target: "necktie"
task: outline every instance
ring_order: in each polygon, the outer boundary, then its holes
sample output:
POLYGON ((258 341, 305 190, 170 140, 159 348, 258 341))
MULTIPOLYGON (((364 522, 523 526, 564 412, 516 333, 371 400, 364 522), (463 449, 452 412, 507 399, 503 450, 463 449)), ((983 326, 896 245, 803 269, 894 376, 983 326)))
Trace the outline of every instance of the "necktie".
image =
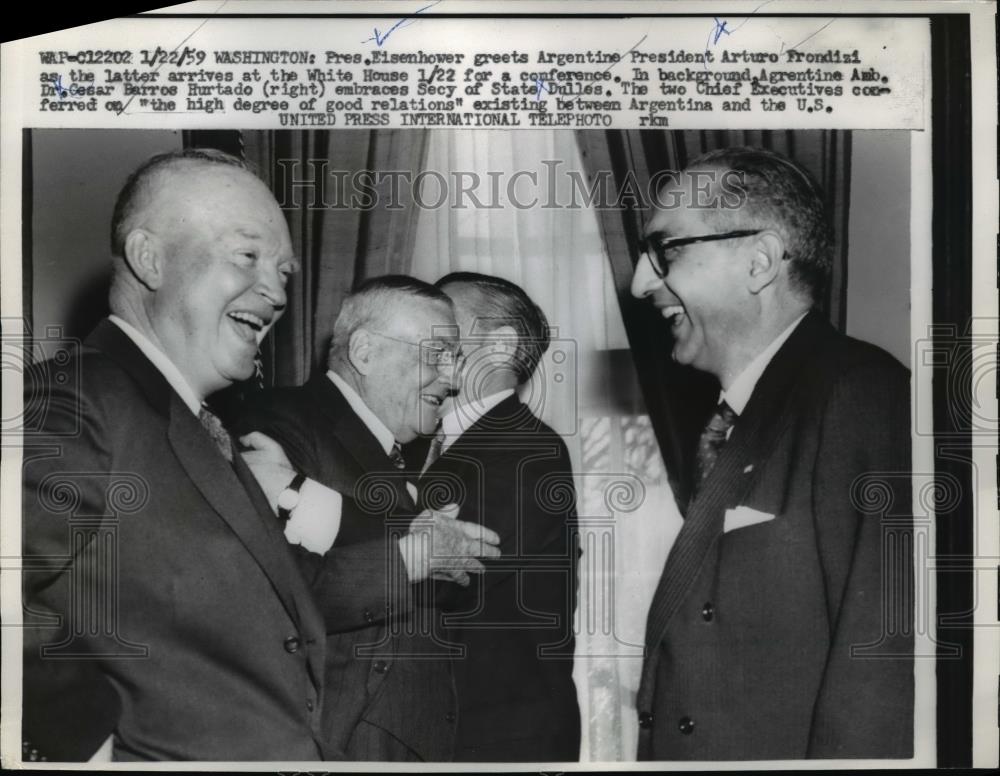
POLYGON ((727 432, 734 425, 737 415, 724 400, 717 407, 715 412, 703 431, 699 440, 696 458, 696 468, 694 493, 696 494, 710 473, 727 438, 727 432))
POLYGON ((439 429, 432 440, 430 444, 425 462, 420 474, 423 475, 429 469, 440 456, 442 452, 445 435, 443 429, 439 429))
POLYGON ((406 468, 405 460, 402 453, 400 442, 394 442, 393 446, 389 454, 389 458, 393 466, 398 470, 402 470, 406 468))
POLYGON ((204 428, 206 429, 219 450, 228 462, 232 463, 233 459, 233 449, 231 437, 223 425, 220 419, 206 407, 202 406, 199 412, 198 418, 204 428))

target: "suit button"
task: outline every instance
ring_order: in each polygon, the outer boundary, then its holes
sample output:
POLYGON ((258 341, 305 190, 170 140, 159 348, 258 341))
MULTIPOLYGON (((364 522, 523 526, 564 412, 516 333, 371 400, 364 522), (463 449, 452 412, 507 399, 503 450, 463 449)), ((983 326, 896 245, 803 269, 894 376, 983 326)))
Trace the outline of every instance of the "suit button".
POLYGON ((366 622, 370 624, 375 622, 375 617, 373 613, 368 609, 364 609, 363 616, 366 622))
POLYGON ((373 669, 376 673, 381 674, 386 674, 389 669, 387 662, 382 660, 379 660, 373 663, 373 669))
POLYGON ((649 729, 652 725, 654 718, 653 713, 646 711, 642 711, 644 712, 640 712, 638 720, 639 722, 639 726, 643 729, 649 729))
POLYGON ((445 718, 448 723, 454 723, 456 719, 456 715, 452 712, 448 712, 447 714, 446 712, 445 718))
POLYGON ((306 707, 309 712, 312 712, 314 709, 314 704, 312 700, 307 698, 306 703, 306 707))
POLYGON ((695 725, 694 721, 690 718, 685 716, 680 719, 678 723, 678 728, 681 733, 685 735, 689 735, 693 732, 695 725))
POLYGON ((702 617, 704 621, 709 622, 713 620, 714 614, 714 609, 713 604, 709 602, 704 604, 701 613, 702 617))
POLYGON ((284 649, 289 653, 294 653, 298 651, 300 647, 300 641, 298 637, 294 636, 290 636, 284 640, 284 649))

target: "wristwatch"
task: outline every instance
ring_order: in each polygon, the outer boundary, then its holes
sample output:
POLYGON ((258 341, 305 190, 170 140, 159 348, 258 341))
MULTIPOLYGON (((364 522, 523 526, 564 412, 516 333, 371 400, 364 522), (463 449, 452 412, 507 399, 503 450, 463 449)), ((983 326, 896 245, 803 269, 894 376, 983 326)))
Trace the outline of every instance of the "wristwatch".
POLYGON ((301 473, 297 473, 286 487, 282 490, 277 499, 277 515, 278 519, 284 522, 288 521, 291 516, 291 512, 297 506, 300 499, 300 490, 306 479, 305 475, 301 473))

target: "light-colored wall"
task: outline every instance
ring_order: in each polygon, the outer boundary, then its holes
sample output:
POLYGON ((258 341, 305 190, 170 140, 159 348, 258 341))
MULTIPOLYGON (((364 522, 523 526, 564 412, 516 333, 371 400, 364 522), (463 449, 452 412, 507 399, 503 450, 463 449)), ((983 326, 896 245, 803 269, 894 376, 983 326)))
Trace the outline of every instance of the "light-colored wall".
POLYGON ((33 263, 32 292, 32 327, 39 334, 52 325, 62 327, 64 335, 82 338, 105 311, 107 284, 110 268, 110 221, 115 199, 130 172, 151 155, 182 148, 181 133, 177 131, 99 130, 33 130, 31 134, 33 179, 32 245, 33 263))
POLYGON ((847 334, 878 345, 909 367, 911 359, 910 331, 910 135, 906 131, 853 132, 849 221, 849 255, 847 285, 847 334))

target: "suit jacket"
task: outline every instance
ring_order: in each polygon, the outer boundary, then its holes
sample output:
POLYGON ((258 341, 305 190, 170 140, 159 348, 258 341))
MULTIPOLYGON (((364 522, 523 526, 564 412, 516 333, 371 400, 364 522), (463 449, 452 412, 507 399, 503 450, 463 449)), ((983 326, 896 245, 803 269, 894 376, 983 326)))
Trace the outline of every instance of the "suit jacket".
POLYGON ((419 480, 420 508, 438 508, 452 501, 460 505, 459 518, 489 527, 501 536, 501 559, 484 562, 488 570, 463 591, 451 591, 444 637, 462 646, 465 656, 454 664, 460 711, 456 761, 575 761, 579 759, 580 717, 573 677, 573 621, 576 591, 577 539, 571 462, 563 440, 514 396, 500 402, 450 445, 419 480))
POLYGON ((683 527, 670 553, 648 614, 645 659, 638 697, 640 760, 910 757, 912 752, 913 661, 909 396, 908 371, 882 350, 839 334, 815 312, 807 315, 769 363, 709 475, 689 507, 683 527))
POLYGON ((448 647, 434 642, 428 586, 409 584, 395 537, 406 533, 416 510, 405 485, 406 474, 395 469, 379 443, 324 372, 317 374, 301 387, 260 392, 248 401, 241 423, 243 431, 260 430, 280 443, 296 469, 343 495, 341 526, 333 547, 324 556, 301 551, 298 557, 322 610, 335 624, 343 614, 328 605, 348 597, 365 618, 364 626, 349 633, 329 634, 325 678, 329 702, 323 733, 331 746, 345 750, 351 760, 450 760, 453 754, 456 708, 448 647))
POLYGON ((321 739, 323 623, 267 503, 241 459, 230 466, 196 418, 163 377, 121 330, 106 320, 97 327, 79 353, 66 361, 46 362, 26 374, 25 420, 37 430, 25 436, 23 511, 25 569, 24 736, 48 760, 86 760, 114 730, 116 760, 316 760, 324 755, 321 739))

